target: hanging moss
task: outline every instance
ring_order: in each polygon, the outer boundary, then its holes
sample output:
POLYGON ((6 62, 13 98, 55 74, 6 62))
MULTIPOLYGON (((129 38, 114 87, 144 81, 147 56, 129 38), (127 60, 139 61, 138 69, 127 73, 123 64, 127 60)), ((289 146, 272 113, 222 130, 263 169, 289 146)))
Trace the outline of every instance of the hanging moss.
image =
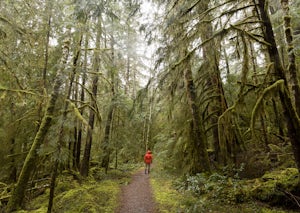
POLYGON ((89 127, 88 121, 84 118, 79 110, 76 106, 75 104, 70 101, 68 101, 71 107, 74 111, 74 114, 79 120, 80 121, 85 125, 88 127, 89 127))
POLYGON ((272 98, 272 94, 276 93, 278 91, 284 91, 284 80, 281 79, 281 80, 276 81, 275 83, 265 89, 261 95, 258 99, 253 109, 251 117, 250 128, 252 132, 253 136, 255 136, 254 131, 255 121, 257 117, 259 114, 260 110, 261 110, 263 105, 263 101, 266 97, 271 96, 272 98))

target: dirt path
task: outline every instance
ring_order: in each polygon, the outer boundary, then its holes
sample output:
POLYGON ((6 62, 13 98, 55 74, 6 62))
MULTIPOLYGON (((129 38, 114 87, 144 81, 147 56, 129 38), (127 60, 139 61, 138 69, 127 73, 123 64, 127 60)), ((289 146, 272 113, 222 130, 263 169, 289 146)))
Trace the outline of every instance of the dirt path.
POLYGON ((154 200, 152 196, 152 190, 150 184, 150 179, 149 175, 144 174, 144 170, 142 169, 137 172, 137 173, 133 175, 132 179, 129 185, 125 186, 123 186, 122 191, 120 202, 121 202, 119 209, 118 208, 117 213, 157 213, 154 200))

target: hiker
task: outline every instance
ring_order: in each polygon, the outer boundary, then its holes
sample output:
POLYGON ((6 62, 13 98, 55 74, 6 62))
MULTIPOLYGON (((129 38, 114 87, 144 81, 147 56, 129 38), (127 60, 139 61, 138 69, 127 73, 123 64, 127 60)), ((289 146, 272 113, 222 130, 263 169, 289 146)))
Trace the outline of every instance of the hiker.
POLYGON ((152 162, 153 157, 152 156, 152 152, 149 150, 148 150, 145 155, 144 157, 145 167, 145 174, 150 173, 150 166, 152 162))

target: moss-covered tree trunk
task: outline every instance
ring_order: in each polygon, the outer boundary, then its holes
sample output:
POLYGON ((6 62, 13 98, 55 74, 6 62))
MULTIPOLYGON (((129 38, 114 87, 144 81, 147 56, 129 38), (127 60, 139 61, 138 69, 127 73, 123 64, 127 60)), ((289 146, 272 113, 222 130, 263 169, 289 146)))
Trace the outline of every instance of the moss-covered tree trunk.
MULTIPOLYGON (((67 90, 66 100, 69 100, 71 96, 72 89, 75 77, 77 65, 79 58, 81 50, 82 34, 80 34, 78 43, 77 47, 78 47, 74 55, 73 62, 73 69, 70 77, 69 86, 67 90)), ((65 124, 67 120, 67 117, 69 105, 69 101, 66 101, 65 104, 63 113, 62 117, 62 121, 59 132, 57 144, 58 148, 58 152, 61 152, 61 149, 66 146, 63 141, 65 124)), ((54 194, 56 179, 58 171, 57 172, 59 165, 59 159, 55 159, 55 165, 54 165, 51 179, 50 188, 50 193, 48 205, 48 213, 51 213, 53 204, 54 194)), ((59 157, 61 153, 59 153, 58 156, 59 157)))
MULTIPOLYGON (((211 40, 204 44, 202 48, 203 48, 203 63, 204 71, 209 73, 207 81, 207 85, 214 91, 214 98, 210 102, 208 110, 211 118, 210 120, 212 128, 212 133, 213 143, 216 160, 220 162, 219 132, 217 122, 218 124, 218 118, 221 114, 225 112, 227 108, 227 104, 220 75, 219 65, 218 67, 219 62, 220 54, 218 50, 220 49, 220 42, 216 39, 211 39, 213 36, 213 28, 211 22, 204 22, 202 29, 200 32, 200 37, 203 42, 209 40, 211 40)), ((199 3, 198 10, 200 14, 203 13, 209 9, 210 0, 204 0, 199 3)), ((206 19, 210 20, 212 18, 207 15, 206 19)), ((233 142, 228 142, 231 144, 236 144, 233 142)), ((199 75, 203 75, 202 73, 199 75)), ((234 131, 231 132, 234 133, 234 131)))
POLYGON ((110 107, 107 118, 105 128, 104 137, 102 145, 103 152, 102 167, 105 168, 106 173, 108 170, 110 159, 110 154, 111 152, 109 147, 110 145, 110 135, 111 131, 112 123, 114 108, 115 107, 111 106, 110 107))
POLYGON ((279 112, 278 108, 280 105, 280 103, 276 103, 278 102, 273 98, 272 99, 272 104, 275 116, 274 121, 274 123, 276 127, 278 130, 277 134, 281 137, 283 137, 284 138, 286 134, 284 130, 284 119, 281 119, 281 114, 279 112))
MULTIPOLYGON (((78 126, 78 133, 76 137, 75 150, 75 167, 79 172, 80 168, 80 163, 81 151, 82 137, 83 129, 83 125, 81 121, 79 121, 78 126)), ((82 86, 85 87, 87 75, 86 74, 87 68, 87 64, 88 58, 87 51, 89 43, 89 36, 87 32, 85 35, 85 42, 84 46, 85 46, 83 69, 82 86)), ((82 89, 80 95, 80 102, 83 103, 84 103, 85 99, 85 91, 86 90, 82 89)), ((84 107, 80 109, 80 114, 83 115, 84 111, 84 107)))
POLYGON ((275 80, 280 80, 280 79, 284 80, 284 91, 280 91, 279 97, 283 108, 285 118, 287 123, 288 131, 288 135, 291 141, 292 146, 295 160, 299 171, 300 169, 300 122, 299 118, 292 101, 291 94, 289 91, 290 82, 287 81, 286 74, 286 70, 283 68, 277 47, 276 45, 275 38, 270 19, 267 10, 266 5, 267 5, 265 0, 258 0, 258 8, 259 14, 263 24, 263 29, 264 37, 266 41, 269 45, 267 47, 268 52, 270 56, 270 59, 273 64, 274 68, 275 80))
MULTIPOLYGON (((93 138, 93 131, 94 127, 95 113, 93 110, 94 109, 90 109, 89 117, 89 121, 88 122, 89 126, 87 134, 86 142, 84 150, 84 153, 81 165, 80 174, 85 177, 87 177, 88 176, 90 160, 90 156, 93 138)), ((96 109, 96 99, 95 99, 97 95, 98 75, 94 76, 92 84, 92 94, 94 98, 93 97, 92 104, 92 108, 96 109)))
POLYGON ((49 52, 50 34, 51 25, 52 11, 52 0, 47 0, 46 3, 46 7, 45 11, 46 15, 45 18, 45 22, 47 22, 46 29, 46 41, 45 45, 44 60, 44 64, 42 76, 43 76, 43 89, 48 87, 47 86, 46 82, 47 80, 48 62, 49 58, 49 52))
MULTIPOLYGON (((46 27, 44 28, 45 30, 45 40, 43 69, 42 70, 42 79, 40 87, 40 92, 41 96, 43 96, 48 87, 49 88, 50 88, 48 84, 47 83, 47 77, 49 58, 49 51, 50 41, 51 31, 52 9, 53 5, 52 4, 52 0, 47 0, 46 2, 45 9, 44 14, 45 12, 44 22, 46 27)), ((38 119, 37 121, 40 125, 43 115, 43 106, 45 105, 46 99, 44 98, 42 98, 38 104, 38 119)), ((38 125, 36 130, 38 130, 38 125)))
POLYGON ((51 213, 52 211, 54 197, 55 187, 56 180, 58 171, 59 161, 56 160, 54 164, 53 170, 52 172, 50 184, 50 188, 48 204, 47 213, 51 213))
POLYGON ((56 76, 52 94, 50 98, 43 118, 41 124, 35 137, 32 145, 28 154, 27 155, 19 177, 16 185, 7 206, 7 212, 11 212, 20 208, 24 197, 27 184, 31 173, 35 167, 37 156, 37 151, 43 142, 46 136, 47 132, 51 125, 52 118, 54 111, 55 105, 59 95, 61 84, 62 86, 63 80, 62 76, 64 69, 69 54, 69 50, 70 40, 66 39, 63 46, 62 53, 62 57, 60 63, 60 68, 57 72, 57 76, 56 76))
POLYGON ((112 34, 111 39, 111 59, 112 69, 110 70, 111 86, 111 90, 112 96, 108 113, 105 127, 104 138, 102 144, 103 155, 102 162, 102 167, 105 168, 106 173, 108 170, 110 159, 111 150, 110 145, 110 137, 112 130, 112 125, 114 110, 115 89, 115 74, 116 70, 115 63, 115 53, 114 46, 115 44, 114 37, 112 34))
MULTIPOLYGON (((79 119, 76 117, 74 117, 74 120, 73 125, 74 123, 73 132, 73 139, 74 141, 70 148, 72 152, 72 159, 71 159, 70 160, 70 165, 72 160, 72 165, 70 168, 77 169, 76 162, 76 155, 77 149, 78 137, 79 127, 78 129, 79 119)), ((77 84, 74 89, 74 98, 75 100, 79 100, 79 87, 77 84)), ((76 80, 76 82, 79 82, 79 75, 77 75, 76 80)), ((77 103, 75 103, 76 108, 78 108, 79 104, 77 103)))
POLYGON ((98 50, 100 50, 100 42, 102 31, 100 18, 99 16, 97 22, 97 26, 96 45, 96 49, 94 53, 94 60, 93 64, 94 72, 96 73, 92 81, 92 87, 91 108, 89 114, 89 120, 88 122, 89 126, 87 134, 86 142, 84 150, 84 153, 82 161, 80 170, 80 174, 85 177, 89 176, 88 175, 89 170, 90 158, 92 144, 93 138, 93 134, 95 115, 97 107, 96 99, 97 95, 98 83, 99 78, 98 73, 100 69, 100 54, 98 50))
MULTIPOLYGON (((75 53, 74 54, 73 62, 73 66, 70 80, 69 85, 68 91, 66 99, 70 99, 73 88, 73 84, 76 79, 75 79, 77 71, 80 60, 81 51, 81 47, 83 38, 83 34, 81 31, 78 36, 79 36, 77 48, 75 53)), ((75 164, 76 144, 77 140, 77 128, 74 128, 74 133, 73 135, 75 136, 73 144, 72 142, 69 142, 69 152, 73 154, 71 159, 69 159, 68 168, 71 168, 70 165, 71 160, 73 161, 73 167, 75 164)), ((64 114, 62 115, 66 117, 64 118, 67 118, 67 111, 69 106, 69 102, 67 100, 65 107, 64 114)), ((75 88, 74 89, 76 94, 78 93, 78 87, 77 87, 75 88)), ((75 100, 77 100, 77 95, 76 95, 75 100)), ((75 120, 75 126, 77 122, 76 121, 78 120, 75 120)), ((63 123, 65 119, 63 119, 63 123)))
POLYGON ((204 128, 203 123, 201 120, 198 107, 196 103, 196 91, 192 74, 190 63, 190 59, 188 57, 182 66, 184 68, 183 72, 184 76, 184 79, 188 104, 191 113, 192 125, 192 136, 191 140, 192 146, 191 145, 192 159, 191 172, 195 174, 201 172, 210 172, 210 165, 207 150, 207 139, 204 128))
POLYGON ((289 81, 291 86, 291 88, 293 95, 294 100, 296 109, 298 116, 300 115, 300 88, 298 78, 298 71, 296 63, 296 57, 294 47, 294 41, 291 23, 291 17, 289 11, 289 1, 287 0, 281 0, 282 9, 284 13, 284 28, 287 47, 288 59, 289 64, 287 69, 290 77, 289 81))

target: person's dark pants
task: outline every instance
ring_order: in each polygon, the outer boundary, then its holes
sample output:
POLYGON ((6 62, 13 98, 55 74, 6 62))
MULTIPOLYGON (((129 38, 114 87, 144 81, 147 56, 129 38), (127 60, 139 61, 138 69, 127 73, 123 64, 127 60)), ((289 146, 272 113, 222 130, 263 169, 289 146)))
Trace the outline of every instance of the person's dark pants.
POLYGON ((152 164, 147 164, 146 162, 145 167, 145 174, 149 173, 148 174, 150 173, 150 165, 152 164))

